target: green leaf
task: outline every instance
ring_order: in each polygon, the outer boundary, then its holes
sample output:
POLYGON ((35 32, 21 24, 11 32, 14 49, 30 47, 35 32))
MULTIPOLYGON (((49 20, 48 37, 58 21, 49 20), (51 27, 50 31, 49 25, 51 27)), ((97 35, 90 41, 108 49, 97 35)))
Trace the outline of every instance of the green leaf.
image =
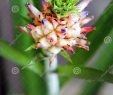
POLYGON ((69 54, 70 53, 68 53, 64 50, 60 52, 60 55, 67 59, 70 63, 73 63, 69 54))
POLYGON ((33 5, 35 5, 35 7, 39 10, 43 9, 42 8, 42 0, 31 0, 33 1, 33 5))
POLYGON ((60 76, 70 77, 74 77, 82 79, 90 80, 104 82, 108 82, 113 83, 113 75, 109 73, 104 74, 106 73, 103 71, 92 68, 85 67, 79 66, 74 66, 66 65, 62 67, 62 65, 61 67, 60 65, 58 71, 60 76))
POLYGON ((35 44, 34 44, 30 46, 25 50, 26 52, 31 50, 34 49, 35 49, 35 44))
POLYGON ((26 65, 21 68, 23 69, 28 68, 30 66, 36 64, 37 57, 34 58, 26 65))
MULTIPOLYGON (((26 54, 10 46, 11 45, 6 42, 1 40, 0 41, 0 56, 2 56, 7 59, 12 61, 19 65, 24 66, 28 64, 29 64, 29 62, 33 61, 31 60, 33 59, 26 54)), ((36 62, 37 63, 33 63, 35 64, 28 67, 28 68, 32 70, 34 72, 40 75, 41 74, 43 73, 43 69, 41 64, 36 62)))

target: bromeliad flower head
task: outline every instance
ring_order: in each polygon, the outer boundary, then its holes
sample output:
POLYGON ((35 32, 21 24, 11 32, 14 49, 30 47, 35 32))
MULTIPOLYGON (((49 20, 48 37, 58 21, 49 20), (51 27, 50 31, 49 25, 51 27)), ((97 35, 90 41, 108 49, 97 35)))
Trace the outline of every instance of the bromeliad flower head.
POLYGON ((88 12, 84 10, 91 1, 92 0, 83 0, 82 2, 78 3, 78 0, 44 0, 43 3, 42 11, 40 11, 31 4, 29 3, 26 4, 26 6, 29 11, 28 15, 32 18, 34 23, 33 24, 29 24, 25 27, 19 26, 20 29, 25 32, 31 35, 35 41, 35 45, 36 49, 41 48, 45 49, 49 54, 50 52, 51 56, 50 61, 52 62, 55 56, 62 50, 66 50, 69 52, 73 53, 74 51, 73 47, 75 46, 78 47, 83 48, 87 50, 89 50, 88 44, 86 40, 87 40, 86 35, 87 33, 92 31, 96 29, 93 27, 82 27, 86 24, 91 21, 94 17, 92 16, 88 16, 88 12))

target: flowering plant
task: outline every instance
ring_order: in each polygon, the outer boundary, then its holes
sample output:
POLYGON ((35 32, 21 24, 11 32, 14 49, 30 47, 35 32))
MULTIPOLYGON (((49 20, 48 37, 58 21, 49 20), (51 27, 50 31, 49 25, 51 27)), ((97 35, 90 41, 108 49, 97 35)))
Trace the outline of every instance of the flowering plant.
MULTIPOLYGON (((65 83, 67 88, 67 82, 70 82, 71 79, 78 78, 73 81, 78 83, 78 79, 83 79, 85 83, 83 84, 82 85, 82 89, 79 90, 80 94, 89 95, 100 93, 99 89, 102 88, 103 84, 106 86, 104 82, 113 83, 113 77, 112 70, 113 64, 112 60, 113 52, 113 40, 112 42, 113 36, 113 21, 112 16, 113 18, 113 12, 110 10, 113 10, 113 0, 111 0, 112 2, 105 0, 107 1, 101 1, 101 4, 100 3, 100 1, 93 1, 96 3, 92 3, 93 10, 96 12, 101 13, 102 10, 95 10, 100 8, 104 9, 104 7, 100 5, 105 4, 105 2, 110 2, 102 14, 98 19, 95 24, 96 28, 97 28, 95 32, 90 33, 90 35, 88 35, 88 40, 91 41, 90 47, 90 51, 86 53, 86 52, 81 49, 77 49, 76 51, 76 55, 71 56, 71 59, 67 51, 72 52, 72 51, 65 49, 67 48, 62 47, 61 52, 58 52, 70 62, 74 63, 72 64, 64 64, 66 65, 59 64, 57 67, 57 61, 56 59, 50 67, 49 66, 48 58, 45 62, 45 64, 41 64, 44 62, 40 58, 42 54, 40 51, 44 50, 50 53, 51 55, 51 59, 54 54, 55 53, 51 53, 48 49, 50 48, 39 47, 42 49, 38 49, 37 45, 38 43, 43 44, 39 41, 42 37, 35 39, 35 36, 33 36, 34 28, 41 27, 43 27, 43 23, 41 25, 41 23, 44 19, 40 21, 39 18, 37 21, 38 15, 35 15, 35 14, 37 10, 34 6, 30 4, 27 4, 27 8, 29 9, 29 13, 28 15, 32 17, 34 22, 35 23, 30 23, 30 22, 26 17, 25 15, 26 11, 25 6, 24 6, 27 0, 20 0, 20 2, 14 0, 9 2, 12 4, 11 10, 13 8, 15 11, 15 6, 19 8, 20 10, 16 13, 12 13, 12 21, 15 23, 11 23, 14 27, 21 24, 25 24, 23 18, 30 24, 25 26, 26 27, 19 26, 20 29, 26 32, 26 33, 20 37, 17 30, 13 30, 15 31, 17 35, 13 34, 17 38, 13 40, 14 41, 10 43, 6 41, 4 41, 1 37, 0 42, 0 57, 1 57, 10 61, 16 64, 20 67, 21 73, 23 73, 23 69, 28 72, 24 73, 24 80, 22 77, 22 85, 25 89, 25 95, 37 95, 37 93, 40 95, 47 95, 47 94, 48 90, 55 91, 52 89, 58 87, 60 81, 60 88, 63 87, 64 90, 65 86, 65 83), (32 46, 35 50, 38 55, 34 57, 34 52, 27 52, 23 53, 23 50, 30 50, 32 46), (57 80, 53 80, 53 77, 48 79, 51 79, 55 82, 49 81, 46 78, 50 75, 54 75, 57 80), (31 47, 27 48, 27 46, 32 45, 31 38, 33 38, 35 42, 34 43, 31 47), (49 85, 47 88, 47 83, 55 83, 56 81, 57 85, 55 84, 49 85), (30 34, 31 39, 25 34, 30 34), (22 70, 20 66, 24 67, 22 68, 22 70), (53 70, 51 68, 54 66, 53 70), (33 72, 31 72, 27 71, 29 70, 33 72), (28 82, 32 81, 32 83, 28 82), (35 8, 36 10, 34 13, 35 8), (21 49, 22 51, 18 50, 21 49)), ((85 27, 83 23, 83 25, 79 22, 91 17, 88 17, 88 12, 84 11, 84 9, 87 4, 91 0, 84 0, 86 1, 81 0, 82 2, 80 3, 76 0, 75 5, 74 3, 75 10, 72 14, 69 10, 64 10, 63 5, 61 6, 57 4, 58 2, 51 0, 53 1, 47 0, 49 1, 44 1, 43 4, 42 10, 39 11, 45 19, 53 25, 52 18, 56 18, 56 20, 55 20, 58 24, 58 26, 62 25, 63 26, 64 21, 69 21, 69 16, 73 14, 77 15, 80 19, 75 22, 80 24, 80 29, 86 28, 85 27), (54 6, 52 2, 56 2, 57 9, 53 9, 54 6), (59 8, 63 8, 62 12, 58 13, 59 8), (79 6, 83 6, 83 10, 81 12, 79 6), (49 15, 52 14, 52 17, 49 15)), ((2 26, 1 33, 3 33, 3 36, 1 35, 4 39, 9 41, 9 31, 10 29, 5 27, 10 25, 5 22, 4 23, 4 18, 6 15, 2 15, 4 14, 4 10, 0 10, 2 11, 1 21, 5 24, 1 23, 2 26), (6 38, 5 37, 8 36, 8 39, 6 38)), ((87 43, 86 34, 91 31, 86 31, 82 32, 81 30, 80 34, 84 35, 84 37, 75 37, 75 39, 78 39, 86 42, 87 43)), ((55 33, 59 33, 60 37, 58 35, 57 38, 58 40, 60 38, 67 39, 62 37, 61 32, 57 31, 56 32, 56 28, 54 28, 55 33)), ((38 2, 42 1, 40 0, 30 0, 32 3, 32 1, 39 6, 40 6, 38 2)), ((81 43, 79 46, 76 44, 71 47, 77 47, 83 48, 83 45, 80 47, 81 43)), ((66 89, 65 93, 67 94, 67 91, 70 95, 71 93, 70 89, 66 89)), ((14 94, 16 92, 10 86, 9 84, 9 87, 13 90, 10 92, 15 92, 13 93, 8 93, 10 94, 14 94)), ((56 0, 60 2, 66 2, 63 0, 56 0)), ((6 63, 8 68, 12 65, 6 63)), ((73 29, 70 25, 67 29, 73 29)), ((67 1, 69 2, 65 4, 69 4, 72 0, 67 1)), ((47 40, 46 36, 48 35, 43 34, 43 35, 47 40)), ((43 28, 39 30, 46 29, 48 28, 46 27, 43 28)), ((9 15, 10 17, 10 13, 8 13, 7 12, 7 17, 9 15)), ((13 67, 9 71, 9 72, 13 70, 14 72, 13 67)), ((89 49, 87 44, 86 43, 87 48, 84 49, 89 49)), ((92 18, 88 20, 93 20, 93 15, 92 18)), ((51 46, 57 46, 55 45, 57 44, 53 45, 51 46)), ((19 31, 21 35, 22 33, 21 32, 19 31)), ((43 33, 45 32, 41 32, 39 33, 43 33)), ((3 73, 4 71, 2 67, 3 73)), ((75 85, 73 86, 77 86, 79 85, 75 85)), ((68 31, 65 32, 68 33, 68 31)), ((4 3, 6 2, 1 2, 4 3)), ((67 8, 69 7, 68 5, 67 8)), ((89 27, 92 28, 94 27, 89 27)), ((3 65, 5 64, 0 64, 3 65)), ((22 91, 24 90, 23 88, 22 91)), ((59 92, 58 90, 56 91, 59 92)), ((55 94, 58 95, 60 94, 55 94)))

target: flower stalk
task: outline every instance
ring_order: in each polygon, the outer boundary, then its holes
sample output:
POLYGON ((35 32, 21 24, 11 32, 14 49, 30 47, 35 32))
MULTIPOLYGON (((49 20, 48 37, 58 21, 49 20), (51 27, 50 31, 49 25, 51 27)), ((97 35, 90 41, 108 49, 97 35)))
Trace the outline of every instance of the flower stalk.
POLYGON ((59 77, 57 73, 55 72, 58 67, 58 62, 57 57, 55 57, 51 65, 51 67, 48 59, 46 60, 45 61, 46 72, 47 70, 46 74, 47 86, 48 91, 48 95, 59 95, 60 91, 60 86, 59 77))

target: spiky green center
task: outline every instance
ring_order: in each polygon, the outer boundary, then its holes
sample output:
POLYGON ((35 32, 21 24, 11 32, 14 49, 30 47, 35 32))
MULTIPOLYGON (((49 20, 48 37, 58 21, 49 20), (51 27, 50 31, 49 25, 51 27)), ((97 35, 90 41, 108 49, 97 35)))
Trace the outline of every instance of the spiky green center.
POLYGON ((75 5, 80 1, 78 0, 48 0, 52 7, 52 10, 58 18, 61 18, 66 17, 73 13, 78 13, 78 10, 75 5))

